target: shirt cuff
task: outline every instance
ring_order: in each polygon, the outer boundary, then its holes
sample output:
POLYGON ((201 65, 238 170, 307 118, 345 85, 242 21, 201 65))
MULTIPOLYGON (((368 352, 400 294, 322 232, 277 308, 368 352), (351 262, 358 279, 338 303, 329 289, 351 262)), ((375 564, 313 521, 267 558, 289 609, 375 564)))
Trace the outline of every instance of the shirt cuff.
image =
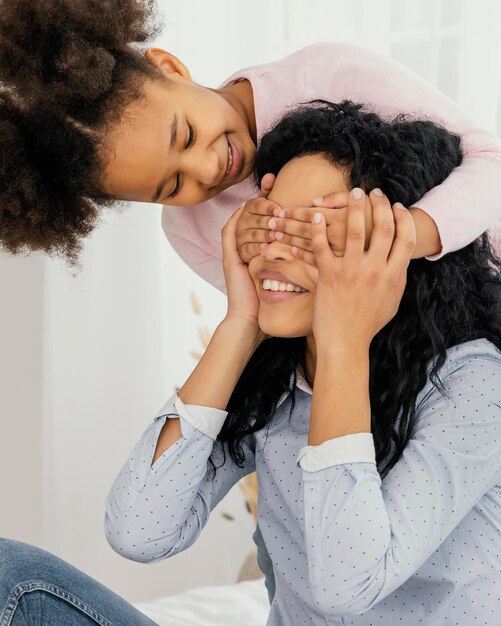
POLYGON ((375 450, 374 441, 372 433, 362 432, 347 435, 328 440, 318 445, 314 446, 309 445, 301 448, 299 451, 296 463, 304 470, 310 472, 318 471, 329 467, 346 463, 357 462, 367 462, 376 464, 375 450))
POLYGON ((222 428, 228 413, 220 409, 200 405, 184 404, 175 392, 171 397, 159 411, 155 419, 165 416, 174 416, 182 418, 192 425, 193 427, 212 439, 216 440, 218 435, 222 428))

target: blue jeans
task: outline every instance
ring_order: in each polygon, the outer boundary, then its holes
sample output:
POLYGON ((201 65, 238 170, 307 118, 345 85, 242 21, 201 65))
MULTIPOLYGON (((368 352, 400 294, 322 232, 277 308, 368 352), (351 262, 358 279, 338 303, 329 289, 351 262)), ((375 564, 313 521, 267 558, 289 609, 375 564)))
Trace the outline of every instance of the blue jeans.
MULTIPOLYGON (((268 593, 270 604, 272 603, 275 592, 275 580, 272 562, 270 558, 258 525, 257 525, 253 535, 253 539, 257 547, 257 558, 258 564, 265 577, 265 585, 268 593)), ((3 626, 1 622, 0 626, 3 626)))
POLYGON ((24 543, 0 538, 0 626, 102 626, 158 626, 113 592, 67 563, 47 552, 24 543))

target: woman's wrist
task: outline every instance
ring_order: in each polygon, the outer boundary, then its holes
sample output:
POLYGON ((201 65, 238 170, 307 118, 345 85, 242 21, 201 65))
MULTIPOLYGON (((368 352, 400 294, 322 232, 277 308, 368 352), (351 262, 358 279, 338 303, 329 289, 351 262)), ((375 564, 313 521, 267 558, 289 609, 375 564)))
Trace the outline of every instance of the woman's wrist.
POLYGON ((216 329, 203 356, 188 379, 178 393, 182 401, 186 403, 212 407, 224 410, 240 376, 252 355, 262 339, 258 327, 250 319, 228 316, 221 321, 216 329))
POLYGON ((327 342, 320 342, 316 341, 316 346, 317 360, 322 360, 326 361, 333 360, 340 360, 354 358, 368 358, 369 354, 370 343, 363 339, 354 338, 349 340, 345 339, 338 339, 327 342))
POLYGON ((225 334, 229 341, 233 344, 238 344, 241 348, 243 353, 249 353, 249 358, 265 337, 261 331, 256 320, 249 317, 229 314, 227 314, 220 323, 215 331, 221 334, 225 334))

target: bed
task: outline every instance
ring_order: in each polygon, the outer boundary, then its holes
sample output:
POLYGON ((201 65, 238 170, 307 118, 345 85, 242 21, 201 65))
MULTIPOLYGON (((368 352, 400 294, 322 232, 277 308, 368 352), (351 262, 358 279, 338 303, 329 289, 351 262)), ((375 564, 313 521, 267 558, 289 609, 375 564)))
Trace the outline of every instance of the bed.
POLYGON ((137 608, 160 626, 236 626, 265 626, 270 608, 269 600, 263 577, 252 580, 246 580, 233 584, 227 585, 199 587, 185 592, 151 602, 135 604, 137 608))

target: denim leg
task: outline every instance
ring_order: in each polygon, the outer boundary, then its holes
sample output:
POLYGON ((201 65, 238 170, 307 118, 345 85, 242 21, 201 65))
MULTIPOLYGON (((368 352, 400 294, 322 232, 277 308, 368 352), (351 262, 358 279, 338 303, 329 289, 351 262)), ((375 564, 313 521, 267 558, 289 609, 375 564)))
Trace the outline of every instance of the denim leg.
POLYGON ((47 552, 24 543, 0 538, 0 626, 114 626, 157 626, 153 622, 112 591, 62 560, 47 552))
POLYGON ((258 525, 256 525, 256 529, 253 534, 253 539, 257 547, 257 558, 258 564, 265 577, 265 585, 268 592, 270 606, 272 602, 275 592, 275 580, 272 561, 271 561, 258 525))

